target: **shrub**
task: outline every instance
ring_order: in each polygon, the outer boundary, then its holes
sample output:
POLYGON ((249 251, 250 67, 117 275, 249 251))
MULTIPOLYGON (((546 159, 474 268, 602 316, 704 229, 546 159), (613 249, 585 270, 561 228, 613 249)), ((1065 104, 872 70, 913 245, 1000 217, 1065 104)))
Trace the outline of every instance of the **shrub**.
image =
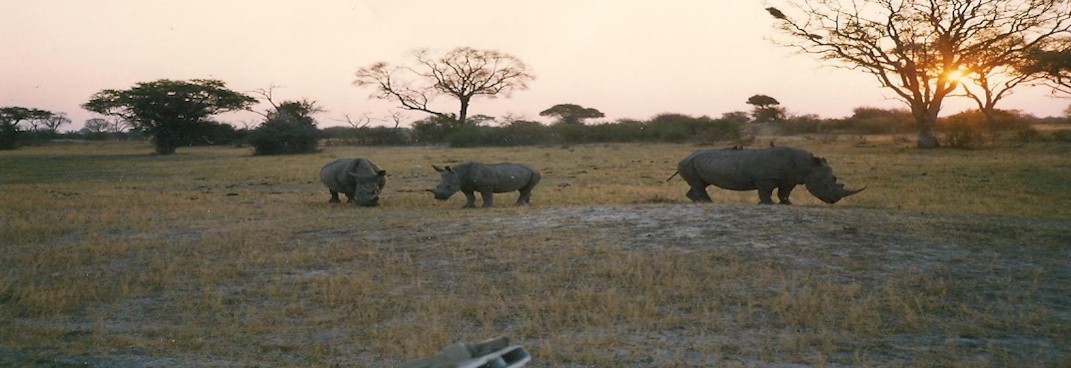
POLYGON ((937 132, 943 136, 945 146, 956 148, 965 148, 969 149, 982 147, 992 140, 992 137, 988 130, 984 119, 980 119, 976 116, 964 114, 957 114, 941 120, 936 127, 937 132))
POLYGON ((903 109, 885 109, 870 107, 861 107, 853 110, 853 115, 843 120, 843 127, 845 132, 860 134, 889 134, 910 133, 915 132, 916 128, 914 122, 915 120, 910 111, 903 109))
POLYGON ((357 144, 357 134, 358 130, 347 126, 335 126, 321 129, 319 135, 323 144, 328 146, 343 145, 352 145, 357 144))
POLYGON ((564 143, 584 143, 593 141, 589 137, 589 132, 597 130, 599 126, 608 124, 600 124, 591 126, 587 126, 582 124, 556 124, 558 125, 551 126, 550 129, 555 140, 564 143))
POLYGON ((1056 130, 1049 132, 1049 136, 1053 141, 1062 142, 1071 142, 1071 130, 1061 129, 1063 130, 1056 130))
POLYGON ((430 144, 445 143, 447 135, 457 129, 457 122, 449 117, 432 116, 427 118, 414 122, 412 128, 412 140, 418 144, 430 144))
POLYGON ((822 126, 824 121, 816 115, 803 115, 801 116, 795 116, 784 121, 780 126, 780 133, 787 135, 812 134, 823 132, 822 126))
MULTIPOLYGON (((719 119, 707 122, 697 128, 695 134, 698 143, 703 143, 707 144, 719 141, 730 141, 740 143, 746 143, 742 129, 745 123, 732 119, 719 119)), ((750 134, 749 139, 753 140, 754 136, 750 134)))
POLYGON ((18 140, 20 132, 15 124, 10 124, 0 123, 0 150, 12 150, 18 148, 19 144, 18 140))
POLYGON ((507 139, 505 139, 500 129, 491 127, 475 126, 467 126, 446 135, 445 140, 450 147, 466 147, 489 146, 501 146, 507 144, 507 139))
POLYGON ((269 113, 265 122, 249 134, 249 140, 254 149, 254 155, 267 155, 309 153, 317 151, 320 133, 311 114, 320 111, 312 101, 302 100, 304 101, 287 101, 278 105, 274 111, 269 113))
POLYGON ((500 128, 503 132, 504 143, 508 145, 533 145, 550 143, 552 136, 549 128, 538 122, 521 120, 516 120, 500 128))
POLYGON ((277 155, 316 152, 317 144, 320 139, 320 131, 312 124, 283 116, 271 118, 249 133, 249 144, 253 146, 253 154, 260 155, 277 155))
POLYGON ((565 143, 591 143, 614 142, 633 142, 642 140, 646 128, 643 123, 631 120, 622 120, 616 123, 604 123, 593 125, 580 125, 567 128, 560 125, 554 127, 558 133, 558 137, 565 143))
POLYGON ((178 139, 179 145, 188 146, 225 145, 233 144, 243 138, 243 132, 238 131, 232 125, 206 120, 197 122, 183 131, 183 136, 178 139))
POLYGON ((694 131, 693 127, 699 124, 694 124, 696 119, 689 116, 677 114, 664 114, 656 116, 646 125, 650 131, 647 135, 645 140, 657 140, 657 141, 678 143, 683 142, 694 135, 694 131))
POLYGON ((379 146, 390 145, 392 146, 409 144, 411 132, 410 129, 385 127, 362 127, 357 129, 357 134, 356 143, 362 145, 374 145, 379 146))

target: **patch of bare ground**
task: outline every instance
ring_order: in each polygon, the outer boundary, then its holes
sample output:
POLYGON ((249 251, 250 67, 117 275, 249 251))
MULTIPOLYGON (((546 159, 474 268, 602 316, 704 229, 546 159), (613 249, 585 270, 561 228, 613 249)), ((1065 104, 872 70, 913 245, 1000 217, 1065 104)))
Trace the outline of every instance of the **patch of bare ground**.
POLYGON ((449 343, 506 335, 533 353, 532 367, 882 366, 1067 366, 1071 361, 1071 232, 1066 222, 986 216, 955 216, 857 208, 796 206, 649 204, 617 206, 454 210, 453 215, 382 215, 324 229, 279 230, 287 245, 254 262, 242 263, 243 272, 200 291, 167 292, 110 305, 109 322, 52 325, 58 337, 86 347, 87 355, 69 356, 0 351, 0 362, 41 362, 42 366, 170 367, 267 365, 364 367, 389 366, 430 354, 449 343), (111 335, 126 336, 132 346, 103 352, 88 346, 111 335), (198 306, 195 313, 168 305, 198 306))
POLYGON ((428 277, 405 291, 417 299, 427 288, 459 293, 491 293, 506 317, 492 323, 494 329, 513 336, 534 351, 536 367, 659 366, 793 366, 797 365, 890 366, 940 365, 957 366, 1046 366, 1067 364, 1071 358, 1071 258, 1065 248, 1071 241, 1071 230, 1065 222, 996 217, 934 215, 895 211, 823 207, 704 205, 639 205, 635 206, 575 207, 487 213, 449 221, 422 223, 415 231, 371 230, 340 236, 359 236, 403 254, 428 277))

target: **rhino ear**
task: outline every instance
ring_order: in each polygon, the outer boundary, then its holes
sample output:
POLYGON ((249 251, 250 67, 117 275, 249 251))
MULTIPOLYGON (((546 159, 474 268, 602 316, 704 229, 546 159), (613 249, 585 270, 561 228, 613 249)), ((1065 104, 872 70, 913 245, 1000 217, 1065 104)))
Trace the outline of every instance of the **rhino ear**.
POLYGON ((433 169, 438 172, 442 172, 443 170, 443 169, 436 165, 432 165, 433 169))
POLYGON ((377 175, 380 177, 384 177, 386 176, 386 172, 385 170, 381 170, 377 172, 377 175))

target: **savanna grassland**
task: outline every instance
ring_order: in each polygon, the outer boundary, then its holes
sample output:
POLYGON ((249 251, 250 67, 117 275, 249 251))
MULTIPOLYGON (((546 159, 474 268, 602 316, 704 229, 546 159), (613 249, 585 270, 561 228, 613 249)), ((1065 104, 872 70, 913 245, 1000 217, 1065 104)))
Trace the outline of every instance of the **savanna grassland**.
POLYGON ((241 148, 181 148, 176 155, 156 156, 146 142, 53 145, 0 152, 0 366, 93 367, 319 366, 382 367, 433 354, 447 344, 506 335, 533 354, 532 367, 878 366, 1071 366, 1071 144, 1044 143, 978 150, 916 150, 890 139, 872 138, 831 141, 777 138, 776 144, 801 147, 828 159, 844 183, 869 189, 832 206, 823 204, 800 187, 793 195, 794 206, 758 206, 756 193, 710 189, 715 204, 687 204, 683 180, 666 181, 680 159, 701 146, 664 144, 623 144, 463 149, 432 147, 330 147, 317 154, 271 157, 254 156, 241 148), (471 160, 527 162, 544 175, 530 207, 512 207, 516 194, 502 194, 495 209, 461 209, 463 195, 441 202, 424 192, 439 180, 431 166, 471 160), (340 157, 369 157, 389 172, 380 208, 333 204, 317 177, 321 165, 340 157))

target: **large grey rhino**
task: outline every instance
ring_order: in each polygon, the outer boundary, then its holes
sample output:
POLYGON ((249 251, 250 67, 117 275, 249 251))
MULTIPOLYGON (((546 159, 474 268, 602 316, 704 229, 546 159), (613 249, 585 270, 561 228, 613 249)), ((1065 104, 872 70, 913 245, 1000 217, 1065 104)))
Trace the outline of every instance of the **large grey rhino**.
POLYGON ((803 184, 811 194, 827 203, 835 203, 843 198, 857 193, 865 189, 849 190, 839 183, 827 161, 804 150, 787 147, 775 147, 760 149, 743 149, 736 147, 732 148, 696 151, 679 162, 677 173, 691 186, 686 195, 694 202, 712 202, 706 190, 709 185, 736 191, 757 190, 761 204, 772 204, 772 192, 776 187, 780 204, 791 204, 789 196, 796 185, 803 184))
POLYGON ((361 158, 351 159, 346 158, 336 160, 325 165, 321 170, 320 176, 323 183, 328 189, 331 195, 330 203, 340 203, 338 193, 344 193, 348 199, 347 203, 354 202, 362 206, 379 206, 379 193, 385 185, 386 179, 386 171, 381 169, 370 160, 361 158))
POLYGON ((485 164, 477 162, 464 162, 453 167, 447 166, 443 168, 433 165, 433 168, 441 174, 441 181, 436 188, 426 190, 433 193, 435 199, 446 200, 459 190, 466 196, 467 201, 464 207, 468 208, 475 207, 475 192, 481 193, 483 200, 483 207, 494 207, 494 194, 515 191, 519 191, 520 194, 516 204, 525 205, 530 203, 533 189, 541 179, 541 173, 526 165, 515 163, 505 163, 485 164))

